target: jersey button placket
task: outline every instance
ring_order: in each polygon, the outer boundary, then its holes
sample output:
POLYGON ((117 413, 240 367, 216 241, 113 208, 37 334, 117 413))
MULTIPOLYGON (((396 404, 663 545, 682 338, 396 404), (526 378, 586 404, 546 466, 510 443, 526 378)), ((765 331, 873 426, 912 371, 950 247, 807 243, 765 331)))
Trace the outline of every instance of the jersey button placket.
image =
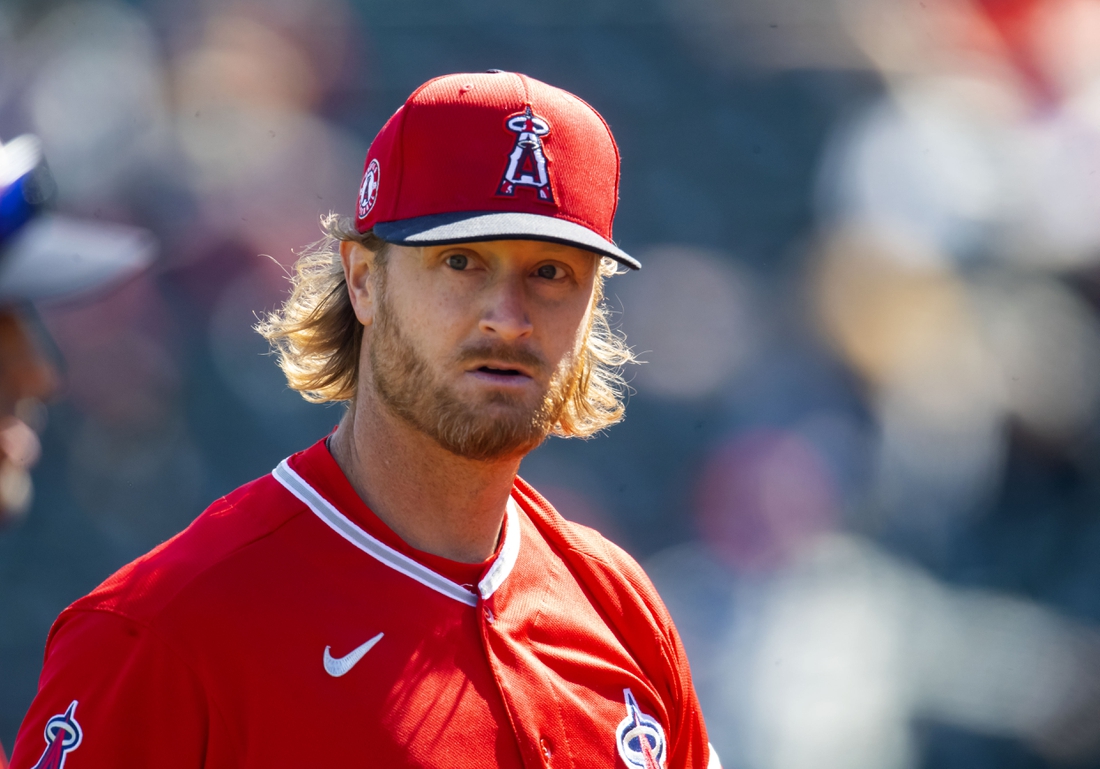
MULTIPOLYGON (((481 613, 483 621, 486 626, 491 627, 498 623, 501 619, 500 614, 501 607, 497 605, 498 603, 495 594, 490 596, 481 598, 478 609, 481 613)), ((495 628, 499 633, 502 628, 495 628)))
POLYGON ((509 650, 508 622, 503 622, 493 608, 494 599, 490 596, 481 600, 478 610, 481 616, 480 629, 485 652, 501 695, 501 700, 511 719, 520 729, 515 735, 526 769, 549 765, 548 754, 541 740, 535 739, 541 730, 539 724, 528 724, 521 711, 516 711, 518 689, 509 685, 510 668, 515 662, 515 657, 509 650), (535 726, 531 731, 524 730, 522 726, 535 726), (506 661, 500 660, 501 653, 505 655, 506 661))
POLYGON ((553 751, 553 746, 551 741, 546 737, 544 736, 539 738, 539 743, 547 766, 550 765, 551 758, 553 751))

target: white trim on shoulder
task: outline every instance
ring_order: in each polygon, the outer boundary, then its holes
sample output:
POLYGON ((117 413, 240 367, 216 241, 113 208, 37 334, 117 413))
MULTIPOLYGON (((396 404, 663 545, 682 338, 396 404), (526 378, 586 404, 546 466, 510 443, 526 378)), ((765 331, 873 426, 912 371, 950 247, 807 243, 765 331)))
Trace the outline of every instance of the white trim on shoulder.
MULTIPOLYGON (((292 494, 301 501, 327 525, 351 544, 393 569, 440 593, 469 606, 477 606, 478 594, 446 578, 396 550, 366 532, 338 510, 283 460, 272 472, 273 477, 292 494)), ((500 586, 513 568, 519 551, 520 524, 514 502, 510 497, 507 506, 506 538, 498 557, 478 586, 480 595, 486 599, 500 586)))

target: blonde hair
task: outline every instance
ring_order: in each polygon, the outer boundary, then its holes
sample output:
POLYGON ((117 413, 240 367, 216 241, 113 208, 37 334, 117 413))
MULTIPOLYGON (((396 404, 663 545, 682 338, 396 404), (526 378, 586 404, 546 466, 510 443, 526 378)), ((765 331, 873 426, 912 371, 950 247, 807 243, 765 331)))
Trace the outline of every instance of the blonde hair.
MULTIPOLYGON (((290 296, 279 309, 268 314, 254 327, 272 346, 289 386, 309 401, 318 403, 354 400, 357 389, 363 328, 351 306, 338 246, 343 241, 355 241, 377 254, 378 265, 385 266, 388 244, 372 233, 358 233, 350 219, 331 213, 321 219, 324 238, 302 250, 295 265, 290 296)), ((621 372, 622 366, 636 361, 622 334, 611 328, 603 290, 603 280, 617 272, 617 263, 604 256, 599 265, 590 320, 576 370, 578 374, 566 395, 563 411, 551 433, 564 437, 587 437, 621 420, 625 409, 623 401, 626 385, 621 372)))

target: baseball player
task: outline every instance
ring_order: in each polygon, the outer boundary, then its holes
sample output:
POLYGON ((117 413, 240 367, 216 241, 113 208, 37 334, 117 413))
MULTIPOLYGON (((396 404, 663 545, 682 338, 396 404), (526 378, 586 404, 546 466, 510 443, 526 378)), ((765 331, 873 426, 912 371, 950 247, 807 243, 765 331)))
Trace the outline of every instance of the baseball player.
POLYGON ((614 368, 630 353, 607 328, 600 287, 617 265, 640 266, 610 240, 620 171, 617 149, 605 121, 578 97, 523 75, 493 71, 440 77, 417 89, 377 135, 367 155, 355 219, 326 219, 328 240, 300 258, 291 296, 259 329, 274 343, 289 384, 312 401, 347 401, 347 410, 334 433, 215 503, 180 535, 129 565, 61 614, 50 633, 40 688, 14 746, 13 769, 356 766, 402 767, 716 767, 679 638, 648 578, 628 555, 590 530, 567 522, 517 474, 521 459, 549 434, 584 436, 612 424, 623 415, 614 368))
MULTIPOLYGON (((125 226, 81 221, 50 214, 46 209, 53 196, 54 184, 43 159, 39 140, 26 134, 0 146, 0 524, 24 514, 31 501, 30 469, 38 458, 39 444, 32 426, 41 403, 57 390, 60 380, 51 357, 44 352, 33 319, 30 302, 62 301, 82 295, 132 274, 149 263, 154 250, 150 233, 125 226)), ((4 750, 0 745, 0 769, 7 766, 4 750)))

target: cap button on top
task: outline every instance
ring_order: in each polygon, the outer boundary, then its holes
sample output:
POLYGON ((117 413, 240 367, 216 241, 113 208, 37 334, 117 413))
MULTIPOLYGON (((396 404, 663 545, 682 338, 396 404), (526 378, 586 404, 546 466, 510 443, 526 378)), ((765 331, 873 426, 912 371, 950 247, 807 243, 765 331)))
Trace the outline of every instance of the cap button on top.
POLYGON ((490 69, 486 70, 487 75, 488 74, 499 74, 503 73, 503 70, 497 69, 490 69))

